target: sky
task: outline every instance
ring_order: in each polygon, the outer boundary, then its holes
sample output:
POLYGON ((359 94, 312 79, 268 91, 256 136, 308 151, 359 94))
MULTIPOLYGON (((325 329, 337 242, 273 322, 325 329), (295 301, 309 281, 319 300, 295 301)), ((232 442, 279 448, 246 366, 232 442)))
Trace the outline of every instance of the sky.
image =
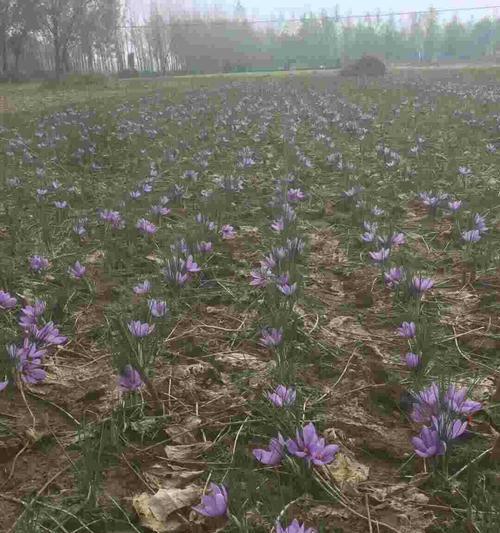
MULTIPOLYGON (((425 11, 431 6, 437 9, 442 9, 500 5, 500 0, 414 0, 410 2, 403 0, 359 0, 355 2, 346 0, 331 1, 325 0, 240 0, 246 11, 247 18, 255 20, 273 19, 282 16, 286 18, 298 18, 306 12, 320 13, 324 9, 330 15, 334 14, 335 4, 338 3, 340 15, 363 15, 369 12, 373 14, 379 9, 380 13, 415 11, 425 11)), ((204 6, 216 4, 227 14, 233 14, 235 5, 237 0, 153 0, 159 5, 185 7, 195 6, 202 10, 204 6)), ((148 13, 151 0, 123 0, 128 3, 130 11, 140 18, 148 13)), ((476 19, 493 15, 500 16, 500 10, 489 9, 484 11, 464 11, 458 14, 462 20, 469 20, 472 16, 476 19)), ((447 19, 451 18, 452 14, 441 16, 447 19)))

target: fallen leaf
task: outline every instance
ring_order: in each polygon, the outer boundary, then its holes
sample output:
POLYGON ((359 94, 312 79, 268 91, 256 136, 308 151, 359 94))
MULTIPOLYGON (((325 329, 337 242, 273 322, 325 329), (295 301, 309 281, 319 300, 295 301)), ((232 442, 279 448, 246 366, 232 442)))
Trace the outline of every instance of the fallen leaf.
POLYGON ((192 444, 197 442, 197 439, 195 431, 198 429, 202 422, 200 418, 194 415, 192 415, 182 420, 182 423, 178 424, 169 424, 165 429, 166 434, 170 437, 175 444, 192 444))
POLYGON ((167 459, 174 462, 182 463, 190 459, 194 459, 198 457, 206 451, 213 445, 211 441, 206 442, 201 442, 192 444, 182 445, 169 445, 165 446, 165 454, 167 459))
POLYGON ((362 482, 367 480, 369 475, 369 467, 360 463, 353 459, 342 453, 338 453, 336 456, 335 461, 325 467, 331 476, 342 490, 345 486, 350 486, 351 488, 355 488, 362 482))
POLYGON ((150 494, 144 493, 133 498, 133 506, 140 519, 141 525, 157 533, 173 533, 185 530, 186 526, 186 522, 175 516, 169 516, 175 512, 193 505, 199 500, 200 494, 200 488, 194 485, 190 485, 183 489, 174 488, 168 489, 160 489, 157 493, 152 496, 150 494))

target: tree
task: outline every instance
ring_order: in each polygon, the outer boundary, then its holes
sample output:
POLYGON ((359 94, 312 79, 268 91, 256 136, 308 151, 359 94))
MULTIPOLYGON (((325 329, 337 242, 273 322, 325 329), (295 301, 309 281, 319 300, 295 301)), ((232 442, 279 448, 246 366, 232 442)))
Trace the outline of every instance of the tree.
POLYGON ((63 69, 67 71, 69 69, 68 58, 68 48, 72 40, 76 36, 74 32, 77 22, 85 17, 89 8, 96 0, 41 0, 40 5, 42 25, 52 40, 54 64, 56 79, 60 80, 63 69))

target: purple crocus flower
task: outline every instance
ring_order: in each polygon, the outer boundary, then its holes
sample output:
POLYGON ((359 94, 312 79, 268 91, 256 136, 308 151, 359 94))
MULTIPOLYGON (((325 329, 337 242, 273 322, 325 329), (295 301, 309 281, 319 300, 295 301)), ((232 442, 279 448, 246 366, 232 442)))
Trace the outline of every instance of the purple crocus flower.
POLYGON ((481 239, 481 235, 479 230, 478 229, 474 229, 468 231, 462 232, 461 236, 464 242, 469 243, 473 243, 477 242, 481 239))
POLYGON ((416 276, 412 279, 411 286, 411 290, 415 293, 417 297, 421 297, 424 293, 432 289, 434 284, 433 280, 429 278, 425 278, 419 275, 420 276, 416 276))
POLYGON ((31 327, 31 332, 34 336, 36 340, 48 345, 62 345, 67 341, 67 337, 61 335, 58 328, 54 324, 52 321, 44 325, 42 328, 38 329, 35 325, 31 327))
POLYGON ((250 281, 250 285, 256 287, 263 288, 268 285, 272 278, 272 273, 270 269, 264 266, 260 266, 262 268, 251 271, 252 280, 250 281))
POLYGON ((279 233, 283 231, 285 227, 285 225, 283 217, 280 217, 272 222, 271 227, 275 232, 279 233))
POLYGON ((46 355, 46 350, 38 347, 36 343, 30 342, 29 338, 25 337, 22 347, 16 347, 16 356, 21 359, 38 359, 43 360, 46 355))
POLYGON ((45 380, 46 376, 46 372, 42 367, 42 363, 40 359, 20 359, 18 364, 18 368, 21 373, 21 379, 26 383, 32 384, 36 384, 41 382, 45 380))
POLYGON ((33 325, 37 324, 38 317, 42 315, 45 311, 46 307, 46 303, 41 300, 36 300, 34 306, 28 305, 21 309, 21 316, 19 322, 20 326, 26 329, 33 325))
POLYGON ((305 524, 301 524, 295 519, 286 527, 281 526, 280 522, 276 522, 276 533, 316 533, 316 530, 312 528, 306 528, 305 524))
POLYGON ((86 271, 86 267, 82 265, 79 261, 76 261, 74 265, 68 268, 68 272, 71 277, 75 279, 82 279, 85 275, 86 271))
POLYGON ((325 439, 318 436, 314 424, 309 423, 302 429, 296 431, 296 440, 288 439, 286 442, 287 449, 294 456, 305 459, 308 463, 312 463, 317 466, 328 464, 334 460, 335 456, 339 449, 339 445, 325 445, 325 439))
POLYGON ((440 413, 440 389, 434 382, 427 388, 422 390, 416 394, 414 394, 414 401, 412 410, 410 414, 411 419, 418 423, 425 423, 430 421, 432 417, 440 413))
POLYGON ((193 259, 193 255, 189 255, 186 260, 184 266, 187 272, 190 273, 196 273, 201 271, 201 269, 198 265, 193 259))
POLYGON ((222 226, 221 231, 221 235, 222 239, 227 240, 234 239, 236 236, 236 232, 233 226, 227 224, 222 226))
POLYGON ((166 302, 162 300, 150 299, 148 301, 148 305, 151 315, 156 318, 160 318, 166 316, 169 310, 166 302))
POLYGON ((305 199, 305 194, 299 189, 293 189, 293 188, 288 190, 287 196, 287 200, 290 202, 297 202, 301 201, 305 199))
POLYGON ((0 380, 0 392, 4 390, 8 385, 9 384, 9 380, 7 379, 2 380, 4 381, 0 380))
POLYGON ((200 505, 193 507, 193 510, 207 517, 212 517, 227 516, 228 510, 228 493, 226 487, 223 485, 218 485, 214 483, 210 483, 211 494, 202 496, 200 505))
POLYGON ((145 337, 152 333, 155 328, 155 324, 151 325, 146 323, 142 323, 139 321, 132 321, 128 323, 128 328, 131 333, 134 337, 141 338, 145 337))
POLYGON ((361 240, 366 243, 373 243, 376 238, 376 234, 372 232, 366 232, 361 235, 361 240))
POLYGON ((35 272, 40 272, 47 269, 49 266, 49 260, 44 257, 37 255, 33 255, 35 256, 30 257, 29 261, 31 270, 35 272))
POLYGON ((270 466, 276 466, 281 463, 285 453, 285 442, 281 434, 278 432, 278 437, 271 439, 269 444, 268 449, 254 449, 252 452, 254 456, 257 460, 263 464, 270 466))
POLYGON ((64 209, 69 207, 69 205, 67 201, 54 201, 54 206, 59 209, 64 209))
POLYGON ((290 296, 292 295, 296 292, 297 288, 297 283, 295 283, 289 284, 288 276, 287 275, 283 277, 287 279, 278 280, 277 287, 280 292, 286 296, 290 296))
POLYGON ((140 283, 133 287, 133 292, 138 295, 145 294, 149 293, 151 290, 151 282, 148 280, 144 280, 144 281, 140 283))
POLYGON ((405 275, 405 271, 403 267, 391 267, 388 272, 384 273, 384 278, 386 285, 390 288, 394 288, 399 285, 402 280, 404 279, 405 275))
POLYGON ((416 326, 414 322, 403 322, 399 328, 397 328, 396 332, 397 332, 399 336, 406 338, 415 338, 416 334, 416 326))
POLYGON ((468 400, 466 398, 468 391, 466 388, 458 388, 452 384, 449 387, 444 397, 444 401, 449 409, 457 413, 467 416, 479 411, 482 407, 481 403, 476 401, 468 400))
POLYGON ((146 235, 154 235, 157 231, 157 226, 151 222, 143 218, 142 218, 138 220, 136 224, 136 228, 142 233, 146 235))
POLYGON ((421 457, 425 458, 432 457, 439 455, 444 455, 446 450, 446 444, 441 440, 437 430, 424 426, 421 431, 419 436, 411 439, 412 445, 413 443, 415 453, 421 457))
POLYGON ((197 244, 197 248, 198 252, 203 253, 208 253, 212 252, 213 248, 212 242, 208 241, 202 241, 197 244))
POLYGON ((283 328, 264 328, 262 331, 262 336, 260 340, 259 339, 259 344, 268 348, 273 348, 277 346, 282 342, 283 334, 283 328))
POLYGON ((122 218, 120 213, 117 211, 105 210, 100 213, 100 218, 105 222, 111 225, 113 229, 122 229, 125 227, 125 223, 122 218))
POLYGON ((382 263, 387 260, 390 254, 390 249, 388 248, 381 248, 380 250, 373 252, 369 252, 369 254, 372 260, 376 263, 382 263))
POLYGON ((17 301, 16 298, 12 297, 9 293, 2 290, 0 290, 0 310, 4 311, 10 309, 11 309, 17 305, 17 301))
POLYGON ((398 232, 400 233, 393 233, 390 239, 390 242, 391 246, 396 246, 394 247, 400 246, 406 243, 406 239, 404 233, 398 232))
POLYGON ((274 391, 274 392, 267 394, 267 397, 275 407, 281 408, 290 406, 295 402, 296 398, 296 390, 293 388, 288 388, 283 385, 278 385, 274 391))
POLYGON ((441 415, 432 417, 432 426, 438 433, 441 439, 446 443, 448 443, 456 439, 461 436, 466 432, 468 423, 465 421, 459 419, 451 418, 448 416, 441 414, 441 415))
POLYGON ((408 352, 404 357, 404 361, 408 367, 408 368, 412 369, 416 368, 420 365, 421 361, 421 356, 412 352, 408 352))
POLYGON ((484 233, 488 231, 488 229, 486 225, 486 221, 484 216, 483 216, 478 213, 477 212, 474 216, 474 229, 478 230, 480 233, 484 233))
POLYGON ((460 200, 456 200, 454 201, 449 201, 448 203, 448 207, 452 213, 456 213, 462 206, 462 201, 460 200))
POLYGON ((380 216, 384 214, 385 212, 385 211, 377 206, 375 206, 371 209, 371 213, 375 216, 380 216))
POLYGON ((160 205, 155 205, 151 207, 150 212, 155 215, 160 216, 166 216, 170 214, 171 210, 170 208, 160 205))
POLYGON ((124 368, 119 377, 118 382, 119 385, 122 390, 130 392, 139 390, 144 384, 144 383, 139 372, 133 368, 129 363, 124 368))

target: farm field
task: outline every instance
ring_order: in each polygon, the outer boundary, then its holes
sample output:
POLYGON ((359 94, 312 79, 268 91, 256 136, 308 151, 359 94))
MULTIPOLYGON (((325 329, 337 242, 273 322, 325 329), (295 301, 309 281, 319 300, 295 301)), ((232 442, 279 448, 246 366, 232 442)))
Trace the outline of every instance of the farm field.
POLYGON ((0 531, 12 533, 244 532, 251 533, 499 532, 500 528, 500 90, 498 69, 394 73, 381 80, 354 80, 328 72, 180 78, 145 82, 141 80, 57 89, 41 84, 0 86, 14 108, 0 116, 0 531))

